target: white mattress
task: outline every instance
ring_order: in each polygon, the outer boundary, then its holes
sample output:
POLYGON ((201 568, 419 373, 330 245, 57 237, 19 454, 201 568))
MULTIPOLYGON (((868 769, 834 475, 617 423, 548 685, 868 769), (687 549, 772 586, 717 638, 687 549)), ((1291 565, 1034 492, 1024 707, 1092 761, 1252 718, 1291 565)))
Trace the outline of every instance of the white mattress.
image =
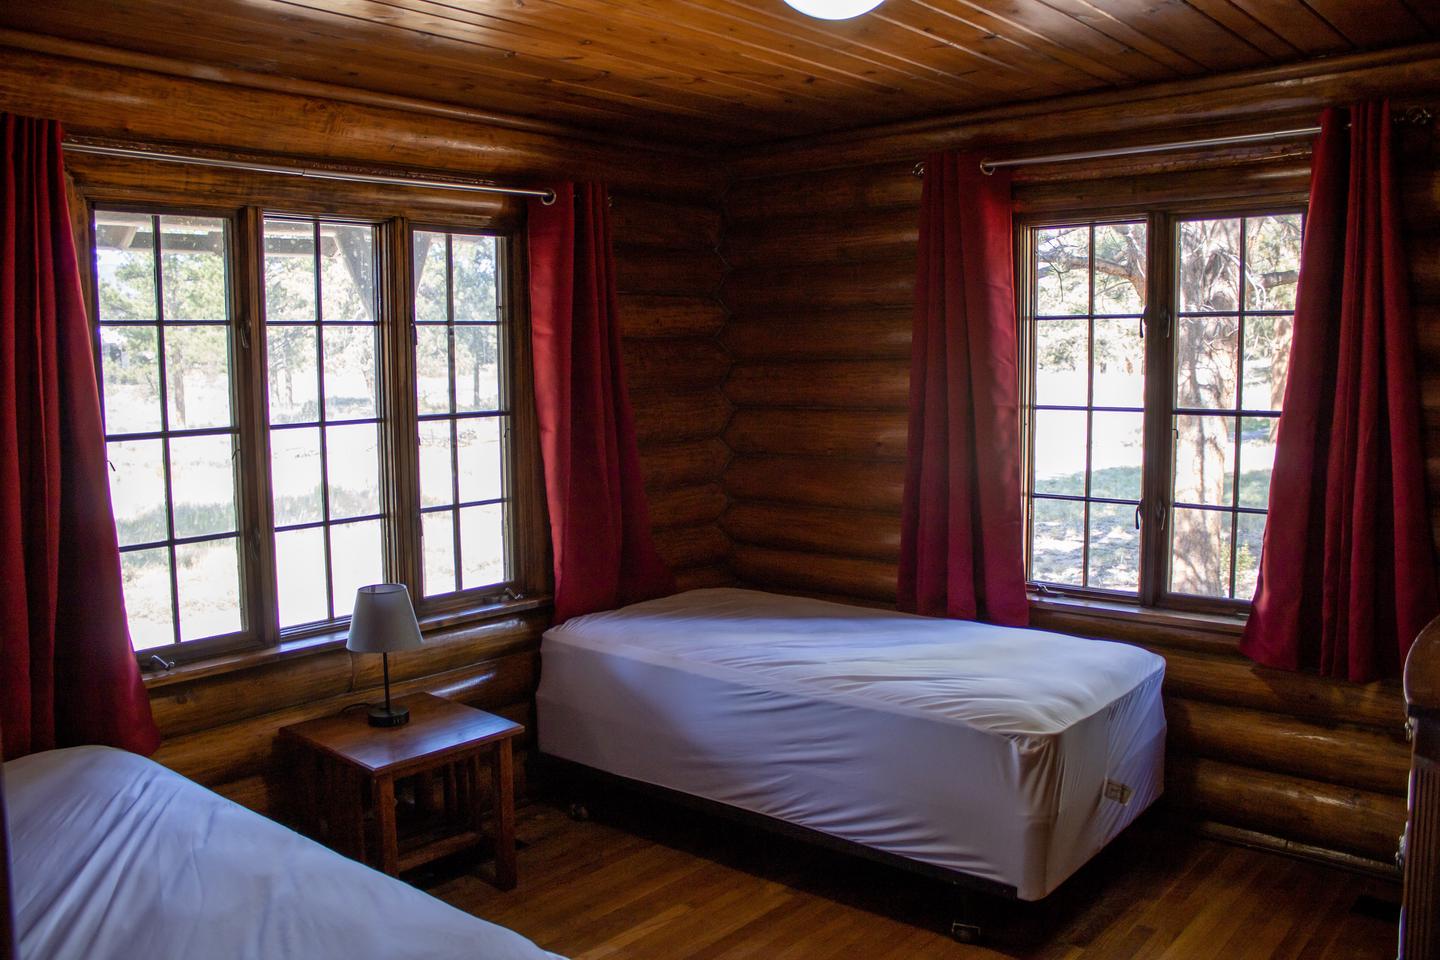
POLYGON ((1161 794, 1165 725, 1161 699, 1164 659, 1137 647, 1037 631, 915 616, 737 589, 706 589, 569 620, 544 634, 537 729, 542 752, 619 775, 762 814, 894 854, 1012 887, 1022 900, 1043 898, 1092 856, 1161 794))
POLYGON ((347 859, 144 758, 108 747, 81 747, 30 755, 3 765, 20 959, 25 960, 230 960, 370 960, 547 960, 554 957, 518 934, 462 912, 402 882, 347 859))

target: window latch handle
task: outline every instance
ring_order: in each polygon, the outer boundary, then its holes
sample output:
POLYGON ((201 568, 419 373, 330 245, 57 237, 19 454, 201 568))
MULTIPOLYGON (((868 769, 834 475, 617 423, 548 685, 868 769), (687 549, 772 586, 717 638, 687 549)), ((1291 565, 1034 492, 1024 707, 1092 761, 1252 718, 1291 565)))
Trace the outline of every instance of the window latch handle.
POLYGON ((1137 530, 1141 529, 1143 507, 1143 503, 1137 503, 1135 508, 1134 521, 1135 529, 1137 530))

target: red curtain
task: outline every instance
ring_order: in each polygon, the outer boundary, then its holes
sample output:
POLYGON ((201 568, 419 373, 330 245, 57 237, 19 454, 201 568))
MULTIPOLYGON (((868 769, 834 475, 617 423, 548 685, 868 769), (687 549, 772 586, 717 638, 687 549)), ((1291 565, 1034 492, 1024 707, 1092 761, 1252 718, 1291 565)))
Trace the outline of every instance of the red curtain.
POLYGON ((552 206, 532 201, 529 212, 530 297, 536 397, 554 556, 556 622, 673 592, 674 581, 653 545, 629 399, 624 381, 606 189, 596 184, 562 184, 552 206))
POLYGON ((0 714, 5 758, 60 746, 99 742, 149 754, 158 744, 158 734, 129 640, 90 327, 87 319, 68 211, 58 123, 3 115, 4 215, 0 238, 0 567, 5 572, 0 584, 0 714))
POLYGON ((1437 612, 1436 574, 1426 498, 1414 327, 1408 299, 1408 272, 1401 231, 1388 104, 1382 102, 1326 112, 1314 154, 1310 202, 1300 268, 1293 340, 1256 596, 1240 649, 1259 663, 1289 669, 1309 669, 1359 682, 1398 674, 1413 638, 1437 612))
POLYGON ((1020 468, 1020 419, 1010 180, 1006 173, 981 174, 977 157, 946 153, 927 159, 922 204, 912 356, 908 458, 903 507, 898 597, 901 610, 1021 626, 1029 622, 1023 559, 1024 542, 1020 468))

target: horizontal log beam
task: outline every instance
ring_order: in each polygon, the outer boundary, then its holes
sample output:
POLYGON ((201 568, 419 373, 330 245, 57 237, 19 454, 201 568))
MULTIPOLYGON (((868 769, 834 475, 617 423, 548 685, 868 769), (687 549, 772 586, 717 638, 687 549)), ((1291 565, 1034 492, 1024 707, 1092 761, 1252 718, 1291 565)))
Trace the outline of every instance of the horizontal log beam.
POLYGON ((719 290, 726 271, 725 264, 717 254, 705 252, 677 251, 659 247, 623 246, 617 243, 614 250, 616 290, 622 294, 660 294, 702 298, 714 296, 719 290))
POLYGON ((714 336, 720 333, 725 324, 726 314, 724 306, 715 298, 641 294, 621 294, 617 300, 623 336, 627 338, 657 338, 714 336))
POLYGON ((732 551, 731 561, 734 571, 742 582, 758 589, 785 592, 798 591, 881 601, 893 603, 895 599, 897 568, 894 564, 870 559, 820 556, 814 554, 737 544, 732 551))
POLYGON ((817 311, 786 310, 775 313, 763 310, 735 317, 724 328, 722 339, 735 360, 898 359, 909 361, 914 313, 912 306, 817 311))
POLYGON ((647 488, 655 490, 719 482, 731 456, 730 450, 719 437, 708 438, 661 445, 648 445, 641 448, 641 463, 647 488))
POLYGON ((1404 799, 1206 759, 1180 756, 1167 758, 1166 783, 1170 802, 1188 815, 1384 861, 1392 860, 1405 819, 1404 799))
POLYGON ((738 364, 733 367, 725 386, 725 393, 737 407, 786 407, 900 410, 909 408, 910 371, 908 362, 893 360, 844 360, 840 361, 800 361, 738 364))
POLYGON ((612 194, 611 221, 613 236, 616 244, 653 246, 681 250, 715 252, 720 242, 722 217, 718 208, 668 200, 662 200, 630 194, 612 194))
POLYGON ((808 171, 768 177, 762 170, 756 178, 737 181, 725 198, 725 215, 733 230, 751 222, 764 223, 778 218, 821 217, 858 211, 875 211, 891 208, 919 209, 923 181, 914 172, 914 160, 906 162, 887 162, 871 166, 846 168, 819 172, 808 171))
POLYGON ((898 562, 900 547, 900 518, 890 514, 832 508, 803 507, 791 504, 747 503, 732 504, 722 519, 722 526, 734 541, 750 545, 798 551, 831 557, 859 557, 898 562))
POLYGON ((630 399, 634 410, 637 439, 644 445, 708 438, 719 435, 728 423, 733 408, 720 388, 708 390, 690 391, 680 393, 665 392, 647 393, 632 389, 630 399))
POLYGON ((909 411, 854 411, 746 408, 736 412, 725 433, 725 441, 736 454, 794 455, 798 457, 847 458, 896 461, 906 458, 909 411))
POLYGON ((621 342, 626 381, 638 391, 664 392, 681 386, 690 388, 718 386, 724 381, 730 369, 731 359, 725 348, 712 338, 679 338, 659 340, 641 340, 629 339, 621 342))
POLYGON ((812 315, 818 309, 865 307, 908 307, 913 305, 916 270, 914 257, 850 264, 824 264, 807 267, 758 266, 732 271, 726 279, 723 297, 731 312, 740 315, 763 310, 772 315, 787 311, 812 315))
POLYGON ((695 567, 710 567, 721 566, 726 562, 731 543, 724 531, 713 522, 693 526, 662 528, 654 531, 654 542, 662 560, 673 570, 695 567))
POLYGON ((669 527, 688 527, 711 523, 717 520, 726 507, 726 495, 719 484, 704 484, 693 486, 652 491, 649 498, 649 510, 652 527, 657 530, 669 527))
POLYGON ((766 264, 797 265, 851 263, 895 259, 914 259, 918 250, 919 208, 906 206, 889 209, 858 208, 823 217, 810 215, 781 220, 773 219, 737 224, 726 234, 725 258, 735 269, 766 264))
POLYGON ((1396 796, 1405 796, 1410 765, 1409 750, 1403 742, 1374 730, 1339 724, 1327 724, 1242 708, 1171 697, 1166 699, 1166 715, 1169 726, 1169 743, 1175 752, 1396 796))
POLYGON ((674 571, 678 591, 734 586, 737 582, 734 574, 727 563, 712 566, 687 568, 674 571))
POLYGON ((736 457, 726 471, 724 481, 726 491, 735 501, 765 501, 821 507, 838 507, 900 514, 906 466, 902 463, 853 460, 830 460, 796 457, 736 457))

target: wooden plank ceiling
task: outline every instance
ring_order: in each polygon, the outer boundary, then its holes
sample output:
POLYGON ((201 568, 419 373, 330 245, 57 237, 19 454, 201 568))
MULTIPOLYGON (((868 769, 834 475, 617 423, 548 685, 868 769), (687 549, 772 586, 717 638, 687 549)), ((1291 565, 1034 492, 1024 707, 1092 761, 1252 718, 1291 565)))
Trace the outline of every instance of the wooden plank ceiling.
POLYGON ((571 124, 603 132, 689 145, 742 145, 1016 101, 1289 62, 1317 56, 1420 42, 1440 37, 1440 3, 1435 0, 887 0, 873 13, 844 23, 810 19, 773 0, 44 0, 0 3, 0 26, 141 52, 571 124))

